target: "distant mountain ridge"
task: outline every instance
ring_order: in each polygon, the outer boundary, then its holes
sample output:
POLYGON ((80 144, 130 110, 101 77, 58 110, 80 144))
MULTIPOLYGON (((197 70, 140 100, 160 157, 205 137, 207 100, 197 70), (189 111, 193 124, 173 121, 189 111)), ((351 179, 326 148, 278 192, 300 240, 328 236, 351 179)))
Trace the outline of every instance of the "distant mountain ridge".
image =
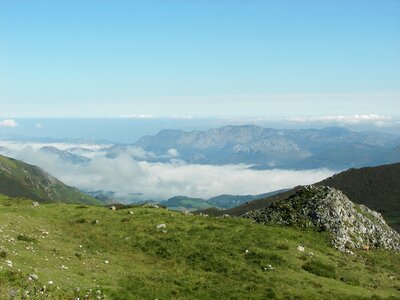
POLYGON ((270 192, 257 195, 233 195, 225 194, 216 196, 208 199, 195 198, 183 196, 176 196, 169 199, 165 201, 161 201, 160 204, 170 209, 175 210, 187 210, 192 211, 204 209, 228 209, 242 204, 246 202, 264 198, 280 193, 287 190, 279 190, 270 192))
MULTIPOLYGON (((355 132, 344 128, 338 127, 319 129, 279 129, 265 128, 253 125, 244 125, 240 126, 229 126, 203 131, 164 130, 153 136, 144 136, 131 146, 138 147, 155 154, 150 160, 161 161, 169 159, 161 156, 173 148, 179 154, 178 158, 190 163, 201 164, 212 164, 217 165, 242 163, 254 165, 257 169, 268 169, 272 168, 295 169, 327 168, 341 170, 353 167, 371 166, 400 161, 400 136, 374 132, 355 132)), ((108 149, 107 157, 114 157, 130 147, 127 145, 115 145, 108 149)))
POLYGON ((40 202, 61 202, 74 203, 97 204, 101 204, 101 202, 88 195, 82 193, 77 189, 66 185, 56 178, 47 173, 38 167, 31 165, 15 159, 0 155, 0 194, 1 194, 11 197, 22 197, 32 199, 40 202))

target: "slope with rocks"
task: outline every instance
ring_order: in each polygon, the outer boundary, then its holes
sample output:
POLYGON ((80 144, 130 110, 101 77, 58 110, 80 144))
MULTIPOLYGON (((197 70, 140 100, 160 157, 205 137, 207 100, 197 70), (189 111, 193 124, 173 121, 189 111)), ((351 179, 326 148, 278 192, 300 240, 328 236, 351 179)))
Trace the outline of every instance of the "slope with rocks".
POLYGON ((314 229, 284 226, 263 226, 242 218, 215 218, 181 213, 148 205, 112 209, 105 207, 58 203, 45 203, 32 207, 32 200, 11 199, 0 195, 0 299, 116 299, 120 300, 137 299, 174 299, 178 300, 197 299, 320 299, 328 300, 347 299, 400 299, 400 254, 390 251, 369 251, 355 250, 355 256, 338 251, 330 246, 326 232, 318 232, 314 229))
POLYGON ((93 204, 101 204, 101 202, 88 195, 82 193, 77 189, 66 185, 56 178, 47 173, 38 167, 31 165, 15 159, 0 155, 0 194, 6 195, 12 197, 21 197, 33 199, 40 202, 67 202, 93 204))
POLYGON ((351 169, 334 175, 314 185, 326 185, 340 190, 352 201, 359 204, 363 204, 372 209, 380 212, 388 223, 390 225, 400 232, 400 163, 385 165, 374 167, 369 167, 357 169, 351 169))
POLYGON ((296 227, 314 227, 322 231, 326 231, 330 234, 332 243, 334 247, 342 251, 350 251, 355 248, 379 248, 400 251, 400 235, 388 226, 380 214, 367 208, 366 206, 354 204, 340 191, 330 187, 324 186, 314 186, 310 185, 299 189, 296 193, 281 201, 273 203, 270 207, 254 211, 247 212, 243 217, 252 219, 258 223, 270 223, 288 225, 296 227))

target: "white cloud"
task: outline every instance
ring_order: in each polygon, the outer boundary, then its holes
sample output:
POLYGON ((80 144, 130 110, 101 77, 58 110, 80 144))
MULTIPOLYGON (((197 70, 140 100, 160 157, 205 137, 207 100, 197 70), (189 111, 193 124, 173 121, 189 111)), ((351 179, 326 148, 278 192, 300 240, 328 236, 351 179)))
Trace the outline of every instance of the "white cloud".
POLYGON ((314 122, 333 123, 352 124, 369 123, 373 123, 378 126, 387 126, 392 122, 392 118, 389 116, 385 116, 377 114, 356 114, 354 115, 333 115, 314 117, 294 117, 285 119, 288 121, 300 123, 314 122))
POLYGON ((154 118, 154 116, 150 114, 130 114, 128 115, 120 115, 120 118, 134 118, 145 119, 149 119, 154 118))
POLYGON ((279 189, 292 187, 301 184, 310 184, 321 180, 333 174, 333 172, 325 169, 300 171, 286 170, 251 170, 245 165, 228 165, 222 166, 186 164, 178 160, 167 163, 153 163, 135 160, 125 152, 114 159, 109 159, 103 156, 94 156, 89 163, 82 165, 69 164, 53 155, 45 154, 30 146, 25 146, 17 151, 13 150, 13 156, 41 167, 67 184, 86 190, 105 190, 114 191, 120 194, 141 193, 144 199, 166 199, 176 195, 184 195, 194 197, 208 198, 220 194, 258 194, 279 189))
POLYGON ((172 148, 167 151, 167 155, 168 155, 173 158, 179 157, 179 153, 176 149, 172 148))
POLYGON ((18 126, 18 124, 15 120, 11 119, 7 119, 0 121, 0 127, 14 127, 18 126))

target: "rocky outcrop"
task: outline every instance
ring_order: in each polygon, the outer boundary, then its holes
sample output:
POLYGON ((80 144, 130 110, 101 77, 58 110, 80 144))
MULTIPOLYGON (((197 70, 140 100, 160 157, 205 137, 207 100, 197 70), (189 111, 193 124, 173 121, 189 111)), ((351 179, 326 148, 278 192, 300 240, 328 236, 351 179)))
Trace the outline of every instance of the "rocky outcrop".
POLYGON ((258 223, 271 223, 302 227, 313 227, 330 233, 333 246, 342 251, 350 251, 355 248, 366 249, 378 248, 391 250, 400 251, 400 235, 389 227, 385 222, 380 213, 371 210, 365 206, 355 204, 348 199, 341 191, 325 186, 316 187, 311 185, 299 189, 296 193, 281 201, 273 203, 270 207, 249 212, 243 215, 243 217, 252 219, 258 223))

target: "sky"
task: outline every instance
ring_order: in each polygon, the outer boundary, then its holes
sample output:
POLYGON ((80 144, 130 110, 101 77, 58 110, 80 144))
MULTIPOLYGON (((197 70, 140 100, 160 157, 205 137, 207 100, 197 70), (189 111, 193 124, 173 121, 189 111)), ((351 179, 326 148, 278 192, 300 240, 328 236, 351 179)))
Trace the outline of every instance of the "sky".
POLYGON ((386 116, 400 116, 400 1, 395 0, 275 1, 238 1, 234 0, 194 1, 173 0, 121 1, 58 0, 54 1, 0 0, 0 117, 2 122, 16 118, 47 118, 68 117, 91 118, 129 116, 174 118, 207 117, 238 117, 267 116, 312 117, 334 115, 376 114, 386 116))

